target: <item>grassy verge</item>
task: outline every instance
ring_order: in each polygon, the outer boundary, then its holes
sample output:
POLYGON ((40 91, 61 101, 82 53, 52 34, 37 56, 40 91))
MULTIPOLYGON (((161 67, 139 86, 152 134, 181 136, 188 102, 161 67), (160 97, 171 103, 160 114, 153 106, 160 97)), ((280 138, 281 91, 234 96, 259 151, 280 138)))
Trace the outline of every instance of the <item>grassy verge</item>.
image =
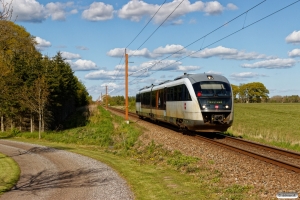
POLYGON ((18 181, 20 173, 20 170, 16 162, 12 159, 0 153, 0 195, 6 191, 10 190, 16 183, 18 181))
POLYGON ((227 132, 236 136, 242 136, 243 138, 252 140, 288 149, 293 150, 300 151, 300 129, 299 120, 300 108, 300 104, 294 104, 290 103, 286 104, 281 103, 281 104, 274 103, 270 104, 261 103, 259 104, 235 104, 235 114, 234 123, 232 127, 227 132))
POLYGON ((209 164, 205 165, 201 164, 200 159, 184 155, 178 151, 171 152, 167 150, 161 145, 157 145, 153 142, 146 146, 137 140, 143 129, 132 123, 128 125, 124 122, 123 118, 113 115, 101 107, 89 118, 87 125, 80 127, 59 132, 50 132, 42 135, 42 140, 37 140, 37 133, 18 133, 13 139, 32 143, 36 143, 61 149, 67 150, 94 158, 107 164, 116 170, 121 176, 125 178, 135 195, 136 199, 249 199, 247 194, 251 187, 240 185, 227 185, 222 182, 222 173, 217 171, 213 171, 208 168, 209 164))

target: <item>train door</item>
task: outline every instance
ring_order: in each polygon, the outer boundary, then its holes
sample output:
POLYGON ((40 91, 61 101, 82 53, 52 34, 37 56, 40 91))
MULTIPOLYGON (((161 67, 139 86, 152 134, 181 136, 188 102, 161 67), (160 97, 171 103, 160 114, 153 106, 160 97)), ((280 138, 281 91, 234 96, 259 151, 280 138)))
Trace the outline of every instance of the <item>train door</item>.
POLYGON ((163 105, 164 115, 164 119, 166 116, 166 107, 167 93, 167 88, 166 86, 163 90, 163 105))

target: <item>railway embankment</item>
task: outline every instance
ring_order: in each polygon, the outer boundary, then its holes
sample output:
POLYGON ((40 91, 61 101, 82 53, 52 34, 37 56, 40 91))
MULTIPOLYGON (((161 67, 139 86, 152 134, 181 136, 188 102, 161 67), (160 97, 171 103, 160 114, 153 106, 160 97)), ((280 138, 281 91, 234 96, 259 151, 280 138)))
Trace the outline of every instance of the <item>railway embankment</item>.
POLYGON ((276 193, 280 191, 298 191, 298 185, 299 175, 291 171, 287 171, 269 164, 196 140, 189 136, 134 118, 130 118, 130 125, 124 123, 124 119, 116 113, 111 114, 101 107, 90 115, 87 125, 67 130, 42 134, 42 140, 37 140, 34 134, 26 133, 18 133, 14 138, 20 140, 39 143, 61 149, 65 149, 88 156, 106 163, 117 171, 127 182, 134 193, 136 199, 259 199, 276 199, 276 193))

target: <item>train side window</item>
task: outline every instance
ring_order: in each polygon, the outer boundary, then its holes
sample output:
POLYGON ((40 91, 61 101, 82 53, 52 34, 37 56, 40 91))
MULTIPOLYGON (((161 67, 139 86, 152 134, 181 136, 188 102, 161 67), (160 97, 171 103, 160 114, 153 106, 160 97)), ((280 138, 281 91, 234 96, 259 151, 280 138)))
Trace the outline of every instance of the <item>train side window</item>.
POLYGON ((182 91, 183 85, 179 85, 178 87, 177 85, 177 93, 178 99, 176 100, 181 101, 183 100, 182 95, 183 97, 183 91, 182 93, 183 89, 182 91))
POLYGON ((178 94, 177 90, 178 92, 177 88, 178 90, 177 86, 174 86, 173 89, 173 95, 174 99, 172 100, 177 101, 178 99, 178 94))
POLYGON ((174 92, 173 93, 174 89, 173 87, 169 88, 167 90, 167 101, 173 101, 174 100, 173 96, 174 92))
POLYGON ((140 98, 140 94, 137 94, 136 97, 136 102, 141 102, 140 98))
POLYGON ((151 94, 151 107, 154 108, 156 107, 156 92, 158 91, 152 91, 151 94))
POLYGON ((186 86, 185 84, 183 88, 183 92, 184 98, 183 96, 184 99, 182 100, 189 101, 191 100, 191 97, 187 87, 186 86))

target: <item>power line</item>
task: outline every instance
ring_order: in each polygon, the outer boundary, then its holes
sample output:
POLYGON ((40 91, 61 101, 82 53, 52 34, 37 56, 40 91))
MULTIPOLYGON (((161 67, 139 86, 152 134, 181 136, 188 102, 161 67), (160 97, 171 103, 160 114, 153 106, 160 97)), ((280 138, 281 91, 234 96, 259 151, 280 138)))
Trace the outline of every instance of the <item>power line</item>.
MULTIPOLYGON (((211 34, 215 32, 225 26, 239 18, 245 14, 246 14, 250 11, 259 6, 267 0, 264 0, 262 1, 249 9, 237 16, 232 19, 228 22, 218 27, 201 37, 187 45, 170 55, 158 61, 159 62, 160 62, 167 59, 168 58, 180 52, 186 48, 194 44, 202 39, 204 39, 211 34)), ((158 63, 156 63, 152 65, 152 67, 150 67, 150 69, 155 66, 158 63)), ((202 45, 201 44, 201 48, 200 50, 202 49, 202 45)), ((169 64, 168 66, 170 66, 169 64)))
MULTIPOLYGON (((250 24, 239 29, 219 39, 214 42, 213 42, 203 48, 206 48, 215 44, 233 35, 234 35, 239 32, 249 27, 254 25, 259 22, 287 8, 299 2, 300 0, 298 0, 284 7, 273 12, 269 14, 264 17, 260 18, 260 19, 255 21, 250 24)), ((189 57, 194 54, 203 50, 201 48, 200 50, 192 52, 192 53, 180 59, 179 59, 172 63, 159 69, 160 70, 169 66, 186 58, 189 57)), ((141 75, 136 78, 130 81, 129 83, 130 83, 137 79, 137 78, 141 76, 141 75)), ((156 70, 156 72, 153 72, 151 75, 155 73, 159 70, 156 70)), ((121 91, 120 89, 118 92, 121 91)), ((141 80, 143 80, 142 78, 141 80)))
POLYGON ((150 35, 138 48, 136 51, 148 41, 159 28, 164 24, 167 20, 177 9, 183 2, 185 0, 182 0, 175 8, 165 19, 151 34, 150 35))
MULTIPOLYGON (((164 1, 157 10, 154 14, 148 21, 146 24, 141 30, 133 39, 126 47, 125 49, 130 46, 143 31, 148 25, 156 15, 165 3, 167 1, 165 0, 164 1)), ((124 57, 124 53, 120 60, 119 65, 120 65, 124 57)), ((118 75, 120 71, 120 68, 116 75, 114 75, 114 77, 118 77, 118 75)))
MULTIPOLYGON (((178 8, 183 2, 185 0, 182 0, 173 10, 163 21, 150 35, 138 48, 134 51, 132 56, 134 56, 136 51, 140 49, 154 34, 169 18, 178 8)), ((165 2, 164 2, 155 14, 157 13, 165 2)), ((150 19, 152 20, 152 19, 154 16, 150 19)))
POLYGON ((161 6, 159 8, 147 23, 142 29, 134 38, 126 47, 127 49, 128 47, 129 46, 135 41, 135 40, 143 31, 148 25, 156 15, 164 4, 165 4, 166 0, 161 4, 161 6))

